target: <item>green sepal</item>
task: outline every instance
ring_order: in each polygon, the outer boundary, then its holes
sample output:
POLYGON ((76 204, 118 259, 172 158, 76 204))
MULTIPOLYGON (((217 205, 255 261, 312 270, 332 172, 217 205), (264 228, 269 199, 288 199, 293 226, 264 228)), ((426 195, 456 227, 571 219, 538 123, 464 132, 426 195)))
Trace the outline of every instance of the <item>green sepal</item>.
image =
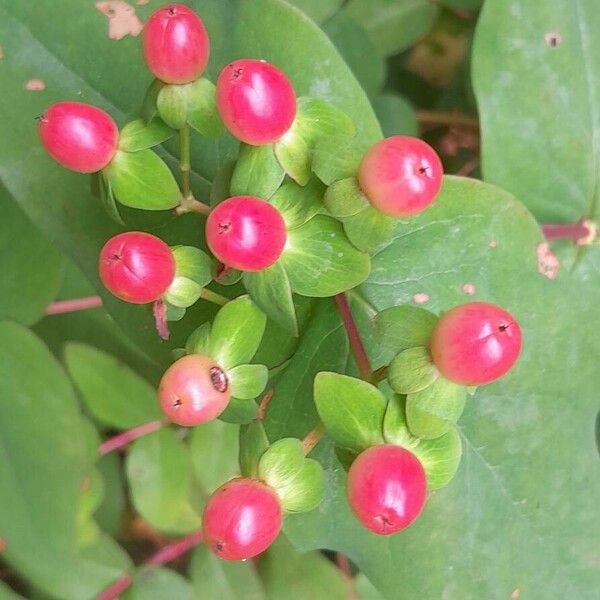
POLYGON ((395 392, 401 394, 410 394, 420 392, 433 383, 439 377, 439 372, 433 363, 428 349, 422 346, 418 346, 405 350, 398 354, 390 364, 387 370, 387 378, 390 385, 395 392))
POLYGON ((431 440, 421 439, 412 435, 408 428, 405 413, 406 398, 402 396, 390 394, 388 405, 384 420, 384 436, 386 442, 404 447, 414 453, 423 465, 427 478, 428 486, 430 490, 438 489, 448 484, 454 476, 459 466, 462 452, 462 446, 460 437, 455 427, 451 427, 446 433, 439 437, 431 440))
POLYGON ((223 286, 230 286, 235 285, 241 281, 243 274, 241 271, 234 269, 227 268, 227 271, 223 274, 216 275, 215 278, 216 283, 223 286))
POLYGON ((164 295, 164 299, 175 307, 186 308, 192 305, 200 298, 203 288, 207 286, 213 278, 214 264, 212 259, 203 251, 193 246, 176 246, 171 248, 175 259, 176 267, 175 278, 164 295))
POLYGON ((254 301, 268 317, 295 336, 298 336, 298 326, 295 308, 292 297, 292 292, 288 276, 281 263, 279 261, 267 269, 257 272, 243 272, 243 281, 247 290, 254 301))
POLYGON ((96 180, 98 187, 98 193, 103 206, 109 217, 117 223, 124 226, 125 224, 123 219, 119 211, 116 200, 113 193, 112 188, 104 172, 94 173, 92 177, 96 180))
POLYGON ((323 499, 325 487, 325 476, 321 465, 315 460, 305 458, 301 441, 294 438, 286 438, 275 441, 262 456, 259 462, 259 477, 278 494, 283 508, 287 512, 296 513, 310 511, 317 507, 323 499))
POLYGON ((259 414, 258 411, 258 405, 254 399, 243 399, 232 397, 231 398, 225 410, 220 415, 218 418, 222 421, 232 424, 247 424, 257 419, 259 414))
POLYGON ((170 322, 174 322, 179 321, 185 316, 186 309, 181 307, 175 306, 171 304, 167 301, 163 300, 166 310, 166 320, 170 322))
POLYGON ((218 311, 213 323, 210 335, 209 354, 223 369, 227 370, 238 365, 249 363, 260 345, 266 324, 266 316, 246 294, 229 302, 218 311))
POLYGON ((280 186, 285 176, 285 172, 275 157, 272 145, 253 146, 241 143, 239 154, 230 182, 230 196, 245 195, 252 195, 266 200, 270 199, 280 186))
POLYGON ((282 215, 286 224, 288 230, 301 226, 317 214, 322 209, 322 201, 325 191, 325 187, 316 177, 312 177, 305 186, 301 186, 290 180, 286 181, 277 191, 270 200, 270 203, 277 208, 282 215))
POLYGON ((339 447, 358 454, 371 446, 383 443, 383 423, 387 402, 382 392, 374 386, 364 381, 336 373, 328 372, 319 372, 315 378, 314 383, 314 400, 319 415, 329 435, 339 447))
POLYGON ((259 461, 262 456, 269 446, 269 442, 262 424, 260 421, 254 421, 249 424, 241 427, 239 435, 239 462, 241 475, 244 477, 258 478, 259 461))
POLYGON ((306 185, 310 179, 311 173, 312 152, 319 139, 324 136, 341 133, 354 134, 355 130, 353 123, 345 113, 336 107, 322 100, 304 97, 298 99, 297 115, 291 128, 280 140, 275 143, 275 155, 288 175, 300 185, 306 185))
POLYGON ((150 148, 136 152, 129 152, 117 151, 111 162, 103 171, 107 178, 115 197, 122 204, 134 208, 149 210, 168 210, 178 205, 180 200, 180 191, 177 183, 173 175, 165 163, 150 148))
POLYGON ((322 137, 317 142, 314 149, 312 160, 312 168, 315 174, 328 186, 338 181, 356 176, 361 162, 369 147, 362 138, 342 134, 322 137))
POLYGON ((187 124, 187 100, 186 85, 164 85, 158 92, 156 105, 158 114, 165 123, 170 127, 176 130, 182 129, 187 124))
POLYGON ((464 387, 453 383, 440 376, 433 383, 421 391, 407 396, 406 407, 406 419, 411 433, 417 437, 425 439, 434 439, 448 432, 458 420, 463 411, 466 400, 466 391, 464 387))
POLYGON ((211 323, 207 322, 196 328, 188 338, 186 342, 185 349, 188 354, 195 354, 208 355, 210 348, 210 341, 211 323))
POLYGON ((167 84, 155 78, 148 88, 145 95, 142 106, 142 117, 148 124, 157 114, 157 100, 160 90, 167 84))
POLYGON ((259 364, 246 364, 239 365, 227 371, 227 375, 231 389, 231 394, 237 398, 244 400, 253 399, 263 392, 268 382, 269 373, 266 366, 259 364))
POLYGON ((279 261, 287 273, 292 291, 305 296, 314 297, 329 297, 353 288, 366 280, 370 272, 370 259, 368 255, 357 250, 348 240, 339 222, 329 216, 318 215, 301 226, 289 231, 286 247, 279 261))
POLYGON ((344 229, 348 238, 356 247, 364 252, 373 253, 388 243, 392 236, 397 224, 397 220, 391 217, 387 216, 368 205, 366 208, 355 214, 344 219, 344 229))
POLYGON ((359 188, 357 179, 354 176, 334 182, 327 190, 325 194, 324 201, 325 206, 330 214, 335 217, 341 219, 353 216, 365 209, 369 204, 367 199, 359 188))
POLYGON ((176 132, 163 122, 159 117, 155 117, 148 123, 142 119, 138 119, 129 123, 124 126, 119 135, 119 149, 128 152, 135 152, 149 148, 160 144, 171 138, 176 132))

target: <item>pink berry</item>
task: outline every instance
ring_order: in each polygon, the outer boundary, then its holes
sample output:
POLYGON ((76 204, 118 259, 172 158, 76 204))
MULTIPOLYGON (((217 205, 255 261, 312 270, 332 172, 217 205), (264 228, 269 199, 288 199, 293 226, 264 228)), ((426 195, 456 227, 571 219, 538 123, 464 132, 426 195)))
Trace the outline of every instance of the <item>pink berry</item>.
POLYGON ((109 114, 94 106, 76 102, 59 102, 49 106, 39 119, 38 130, 43 146, 51 157, 57 162, 68 169, 83 173, 91 173, 99 171, 108 165, 116 153, 119 133, 116 124, 109 114))
POLYGON ((100 278, 107 289, 118 298, 127 302, 138 304, 144 304, 152 302, 160 298, 170 286, 175 276, 175 260, 171 250, 167 244, 158 238, 150 234, 141 232, 127 232, 115 236, 106 242, 100 253, 99 262, 99 270, 100 278))
POLYGON ((378 445, 370 448, 361 453, 354 461, 348 473, 347 494, 350 506, 363 526, 378 535, 391 535, 408 527, 418 518, 426 501, 427 489, 426 475, 420 461, 409 451, 401 447, 392 445, 378 445))
POLYGON ((277 261, 284 249, 287 238, 287 232, 284 220, 278 210, 266 201, 252 196, 236 196, 226 200, 215 207, 210 214, 206 223, 206 240, 211 251, 221 262, 230 267, 244 271, 259 271, 267 268, 277 261))
POLYGON ((434 364, 446 378, 458 384, 472 386, 490 383, 506 374, 515 363, 521 351, 522 339, 520 326, 512 315, 494 304, 475 302, 458 306, 443 314, 432 333, 431 352, 434 364))
POLYGON ((150 17, 146 23, 143 34, 143 52, 149 70, 159 79, 168 84, 184 84, 196 80, 204 71, 208 62, 210 51, 210 45, 208 35, 203 22, 194 11, 185 5, 173 3, 157 9, 150 17))
POLYGON ((207 356, 192 354, 183 357, 176 361, 164 374, 159 384, 158 395, 160 406, 167 417, 174 423, 184 426, 195 426, 213 420, 223 412, 229 403, 231 393, 227 376, 217 363, 207 356))
POLYGON ((272 143, 278 140, 289 130, 296 116, 296 97, 293 87, 284 73, 274 66, 264 61, 245 59, 233 62, 223 69, 217 81, 217 106, 224 124, 235 137, 250 145, 262 145, 272 143))
POLYGON ((226 560, 243 560, 256 556, 268 548, 278 536, 282 526, 282 509, 276 493, 268 486, 256 480, 237 478, 228 482, 214 492, 208 501, 203 514, 203 529, 204 541, 208 548, 219 557, 226 560))
POLYGON ((361 189, 373 207, 384 214, 394 217, 405 217, 416 214, 426 209, 436 198, 441 188, 443 172, 443 166, 436 152, 425 142, 417 138, 402 136, 395 136, 383 140, 372 147, 364 157, 359 169, 358 179, 361 189))

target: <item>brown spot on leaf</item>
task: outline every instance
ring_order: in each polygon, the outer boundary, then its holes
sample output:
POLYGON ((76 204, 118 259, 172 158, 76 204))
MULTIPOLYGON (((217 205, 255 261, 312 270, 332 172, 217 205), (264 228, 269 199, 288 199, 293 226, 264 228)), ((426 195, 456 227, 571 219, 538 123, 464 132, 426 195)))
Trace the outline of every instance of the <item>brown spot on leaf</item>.
POLYGON ((25 89, 28 91, 42 91, 46 89, 46 85, 45 85, 44 81, 43 81, 39 79, 32 79, 28 81, 27 81, 25 85, 25 89))
POLYGON ((520 591, 517 587, 511 594, 511 599, 514 600, 518 600, 518 599, 520 596, 520 591))
POLYGON ((562 37, 560 33, 554 32, 549 32, 544 35, 545 42, 548 47, 555 48, 559 46, 562 42, 562 37))
POLYGON ((465 294, 470 295, 474 295, 476 291, 476 289, 475 285, 470 283, 467 283, 463 285, 462 289, 465 294))
POLYGON ((4 58, 4 52, 2 47, 0 45, 0 60, 4 58))
POLYGON ((148 4, 150 0, 137 0, 136 3, 138 5, 143 6, 141 5, 146 5, 148 4))
POLYGON ((545 242, 541 242, 537 246, 536 250, 538 266, 538 272, 549 279, 554 279, 557 277, 560 267, 560 262, 550 248, 549 244, 545 242))
POLYGON ((6 548, 6 543, 4 539, 2 538, 0 538, 0 552, 4 551, 6 548))
POLYGON ((413 301, 417 304, 424 304, 429 301, 430 298, 428 294, 424 293, 417 293, 413 295, 413 301))
POLYGON ((133 6, 122 0, 107 0, 109 1, 97 2, 95 8, 107 17, 109 22, 108 37, 115 40, 119 40, 127 35, 138 36, 141 32, 143 28, 143 23, 138 17, 133 6))
POLYGON ((492 241, 489 243, 489 247, 491 248, 495 248, 497 247, 497 243, 496 241, 492 241))

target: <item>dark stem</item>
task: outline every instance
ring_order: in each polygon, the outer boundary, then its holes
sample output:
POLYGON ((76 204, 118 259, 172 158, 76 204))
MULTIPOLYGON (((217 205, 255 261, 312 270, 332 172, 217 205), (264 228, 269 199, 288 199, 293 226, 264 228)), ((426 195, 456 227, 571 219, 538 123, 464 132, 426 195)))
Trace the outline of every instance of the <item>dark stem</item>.
POLYGON ((106 440, 100 445, 99 450, 100 455, 103 456, 113 451, 117 450, 126 446, 133 441, 139 438, 159 430, 163 424, 161 421, 156 420, 141 425, 124 432, 106 440))
POLYGON ((372 369, 357 326, 352 314, 346 295, 342 293, 335 296, 338 310, 342 318, 348 337, 351 349, 353 354, 361 377, 364 381, 371 382, 373 374, 372 369))
POLYGON ((169 340, 170 334, 167 318, 167 308, 165 302, 161 299, 154 302, 152 307, 156 330, 160 338, 164 340, 169 340))
POLYGON ((420 124, 424 125, 439 126, 453 126, 469 128, 478 130, 480 126, 478 119, 465 114, 449 112, 448 113, 428 110, 419 110, 417 113, 417 119, 420 124))
POLYGON ((81 298, 54 302, 47 306, 45 313, 47 315, 53 315, 69 313, 90 309, 102 307, 102 299, 98 296, 92 296, 81 298))
POLYGON ((547 240, 569 240, 574 242, 578 245, 586 245, 592 242, 597 235, 597 229, 591 221, 583 220, 577 223, 565 224, 542 224, 541 228, 547 240))

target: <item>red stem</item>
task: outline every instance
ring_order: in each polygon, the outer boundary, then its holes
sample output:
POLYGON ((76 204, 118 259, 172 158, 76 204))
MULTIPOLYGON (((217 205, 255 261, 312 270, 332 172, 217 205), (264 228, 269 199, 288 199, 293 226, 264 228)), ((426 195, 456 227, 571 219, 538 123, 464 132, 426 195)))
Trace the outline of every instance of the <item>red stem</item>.
POLYGON ((163 424, 161 421, 156 420, 151 422, 146 423, 132 429, 124 432, 106 440, 100 445, 99 450, 100 455, 103 456, 113 451, 124 447, 133 441, 139 438, 159 430, 163 424))
POLYGON ((584 220, 577 223, 563 224, 548 224, 540 225, 545 236, 549 240, 570 240, 577 243, 581 243, 582 240, 585 240, 589 237, 593 230, 589 223, 584 220))
POLYGON ((322 423, 318 423, 317 426, 306 435, 302 442, 303 451, 305 456, 309 454, 314 448, 318 443, 322 437, 324 433, 324 427, 322 423))
POLYGON ((338 309, 343 321, 348 337, 351 349, 353 353, 361 378, 365 381, 370 382, 372 378, 372 369, 357 326, 352 314, 346 295, 342 293, 335 296, 338 309))
POLYGON ((90 296, 92 297, 87 297, 76 299, 54 302, 47 306, 45 313, 47 315, 52 315, 70 313, 88 309, 97 308, 102 307, 102 299, 98 296, 90 296))
POLYGON ((274 389, 270 389, 263 396, 259 405, 258 414, 258 420, 262 422, 265 418, 268 405, 272 399, 274 394, 274 389))

